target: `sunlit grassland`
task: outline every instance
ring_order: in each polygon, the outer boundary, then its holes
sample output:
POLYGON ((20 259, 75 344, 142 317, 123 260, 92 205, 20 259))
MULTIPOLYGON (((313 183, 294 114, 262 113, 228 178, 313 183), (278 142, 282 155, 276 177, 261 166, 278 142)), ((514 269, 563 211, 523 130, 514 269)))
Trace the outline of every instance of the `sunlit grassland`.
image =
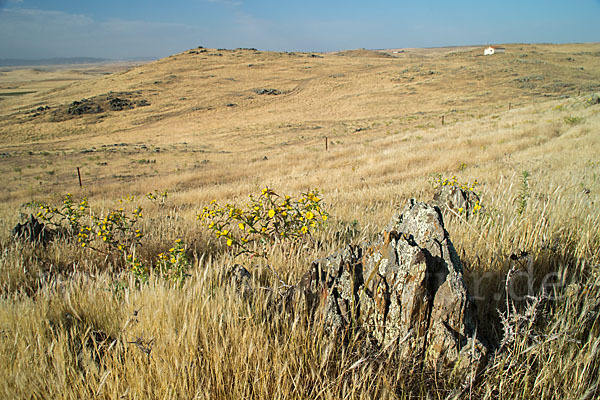
MULTIPOLYGON (((359 338, 346 345, 331 342, 304 324, 301 316, 276 312, 270 305, 279 282, 271 267, 285 283, 294 284, 314 259, 328 255, 346 244, 372 239, 409 198, 432 199, 436 174, 464 181, 478 180, 483 212, 467 219, 448 212, 444 223, 463 262, 468 289, 476 298, 481 330, 493 346, 503 337, 498 311, 506 311, 505 280, 507 272, 520 263, 510 256, 527 252, 530 260, 519 268, 530 273, 536 293, 547 273, 559 272, 558 299, 547 301, 534 322, 490 366, 463 398, 595 398, 599 395, 600 223, 600 105, 589 105, 585 78, 570 77, 566 56, 588 60, 591 78, 600 76, 590 60, 598 45, 538 47, 552 54, 546 58, 527 47, 500 61, 507 78, 486 76, 496 61, 471 54, 395 60, 326 55, 324 59, 291 59, 289 55, 226 54, 209 66, 185 54, 157 62, 152 69, 137 69, 62 88, 60 94, 42 93, 36 101, 74 101, 91 88, 99 92, 166 85, 150 107, 108 117, 101 122, 79 120, 39 124, 39 139, 35 139, 36 122, 5 114, 1 132, 8 139, 0 151, 11 154, 0 162, 3 185, 0 242, 0 393, 7 398, 422 398, 443 399, 461 386, 448 371, 426 371, 415 365, 398 364, 393 353, 363 354, 359 338), (149 258, 168 249, 177 238, 186 242, 192 265, 183 287, 176 287, 153 274, 148 284, 137 286, 120 259, 84 249, 74 240, 57 240, 44 247, 13 241, 9 230, 30 210, 20 205, 33 199, 58 204, 68 191, 78 198, 87 196, 94 212, 104 214, 117 207, 144 207, 142 253, 149 258), (318 186, 330 216, 325 227, 304 243, 271 247, 267 258, 236 256, 195 218, 211 200, 241 204, 265 187, 294 196, 318 186), (545 81, 582 79, 568 97, 535 95, 510 86, 512 72, 522 76, 545 75, 545 81), (225 274, 235 262, 247 266, 259 287, 253 300, 241 299, 225 274), (247 90, 271 86, 290 94, 263 98, 247 90), (170 193, 163 205, 143 196, 154 189, 170 193), (461 77, 461 65, 485 76, 488 87, 468 75, 461 77), (84 186, 79 189, 75 167, 82 169, 84 186), (320 70, 314 77, 306 75, 305 66, 320 70), (170 112, 177 113, 152 122, 150 118, 170 112), (111 151, 101 145, 126 144, 111 151), (216 110, 190 111, 210 105, 216 110), (263 73, 246 72, 258 66, 263 73), (63 137, 60 128, 74 133, 63 137)), ((519 281, 519 294, 527 293, 526 282, 519 281)), ((29 107, 11 98, 13 107, 29 107)), ((514 302, 522 311, 527 301, 514 302)))

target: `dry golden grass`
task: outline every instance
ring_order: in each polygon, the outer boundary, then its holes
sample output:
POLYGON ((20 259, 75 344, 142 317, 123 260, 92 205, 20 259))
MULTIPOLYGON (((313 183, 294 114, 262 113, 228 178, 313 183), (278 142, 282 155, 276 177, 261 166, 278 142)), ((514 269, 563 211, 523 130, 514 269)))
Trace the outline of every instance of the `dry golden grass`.
MULTIPOLYGON (((519 263, 509 256, 527 250, 536 292, 547 273, 559 271, 565 279, 557 293, 568 295, 546 303, 544 312, 489 368, 481 381, 463 396, 475 398, 596 398, 600 392, 598 349, 600 214, 597 209, 600 192, 600 106, 584 102, 600 85, 600 45, 507 45, 507 53, 483 58, 481 48, 409 49, 390 58, 367 51, 320 55, 267 53, 248 50, 180 54, 124 71, 0 101, 0 172, 2 179, 0 282, 0 393, 7 398, 395 398, 444 398, 460 387, 448 371, 422 371, 416 366, 398 365, 392 354, 381 354, 361 361, 360 340, 347 346, 332 346, 293 317, 268 311, 267 290, 252 301, 240 300, 226 282, 225 270, 236 261, 249 267, 264 288, 278 285, 263 260, 232 256, 194 217, 209 200, 240 202, 266 186, 291 195, 319 186, 331 213, 328 226, 303 248, 275 247, 268 262, 286 282, 295 282, 313 259, 324 256, 347 243, 372 238, 408 198, 431 199, 433 175, 457 176, 460 181, 479 180, 485 214, 466 220, 446 215, 447 228, 464 264, 470 292, 476 296, 481 328, 493 344, 500 343, 503 333, 497 310, 506 311, 505 281, 507 270, 519 263), (149 284, 137 289, 120 260, 83 250, 73 242, 58 240, 44 247, 14 242, 8 233, 28 200, 58 203, 66 192, 88 197, 96 213, 118 206, 117 200, 133 193, 138 198, 124 207, 145 207, 143 255, 150 258, 182 237, 188 245, 193 262, 191 275, 182 288, 173 288, 154 275, 149 284), (24 113, 45 104, 54 107, 105 93, 139 90, 152 106, 85 116, 58 122, 24 113), (168 189, 170 197, 162 207, 143 198, 145 192, 168 189), (281 95, 258 95, 254 89, 277 88, 281 95), (76 166, 83 171, 84 189, 78 189, 76 166), (525 185, 523 171, 530 173, 525 185)), ((521 295, 526 287, 522 280, 516 284, 521 295)), ((526 304, 517 300, 518 311, 526 304)))

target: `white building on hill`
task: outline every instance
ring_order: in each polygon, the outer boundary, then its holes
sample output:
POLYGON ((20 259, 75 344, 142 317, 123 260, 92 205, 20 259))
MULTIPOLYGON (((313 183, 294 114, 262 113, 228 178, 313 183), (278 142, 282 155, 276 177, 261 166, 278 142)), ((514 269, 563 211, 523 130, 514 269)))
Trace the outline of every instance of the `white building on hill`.
POLYGON ((484 55, 492 55, 496 53, 504 53, 506 48, 494 46, 488 46, 484 51, 484 55))

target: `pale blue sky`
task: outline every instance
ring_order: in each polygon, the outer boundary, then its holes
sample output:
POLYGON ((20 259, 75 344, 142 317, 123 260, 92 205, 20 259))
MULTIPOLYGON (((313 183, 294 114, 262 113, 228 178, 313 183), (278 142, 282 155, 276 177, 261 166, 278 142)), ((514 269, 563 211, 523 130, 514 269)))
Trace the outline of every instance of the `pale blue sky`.
POLYGON ((0 0, 0 58, 37 58, 81 56, 120 59, 140 57, 162 57, 199 46, 222 48, 253 47, 263 50, 290 51, 329 51, 359 48, 433 47, 457 45, 506 43, 556 43, 600 41, 600 0, 543 1, 521 0, 490 1, 486 0, 426 1, 340 0, 73 0, 0 0))

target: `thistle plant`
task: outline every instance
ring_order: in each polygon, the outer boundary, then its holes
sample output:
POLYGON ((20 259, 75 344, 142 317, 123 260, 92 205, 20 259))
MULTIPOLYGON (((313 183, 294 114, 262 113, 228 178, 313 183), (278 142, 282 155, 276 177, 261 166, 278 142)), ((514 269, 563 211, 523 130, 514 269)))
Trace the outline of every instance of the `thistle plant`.
POLYGON ((327 221, 329 215, 322 207, 322 200, 317 189, 303 193, 301 198, 297 200, 287 195, 280 195, 268 187, 263 189, 260 195, 256 197, 249 195, 250 201, 244 209, 235 205, 228 204, 221 206, 214 200, 197 216, 215 235, 219 239, 224 241, 226 245, 235 249, 237 255, 246 253, 266 257, 264 249, 267 244, 274 244, 286 241, 296 241, 308 236, 327 221), (263 251, 257 250, 256 242, 262 243, 263 251))

